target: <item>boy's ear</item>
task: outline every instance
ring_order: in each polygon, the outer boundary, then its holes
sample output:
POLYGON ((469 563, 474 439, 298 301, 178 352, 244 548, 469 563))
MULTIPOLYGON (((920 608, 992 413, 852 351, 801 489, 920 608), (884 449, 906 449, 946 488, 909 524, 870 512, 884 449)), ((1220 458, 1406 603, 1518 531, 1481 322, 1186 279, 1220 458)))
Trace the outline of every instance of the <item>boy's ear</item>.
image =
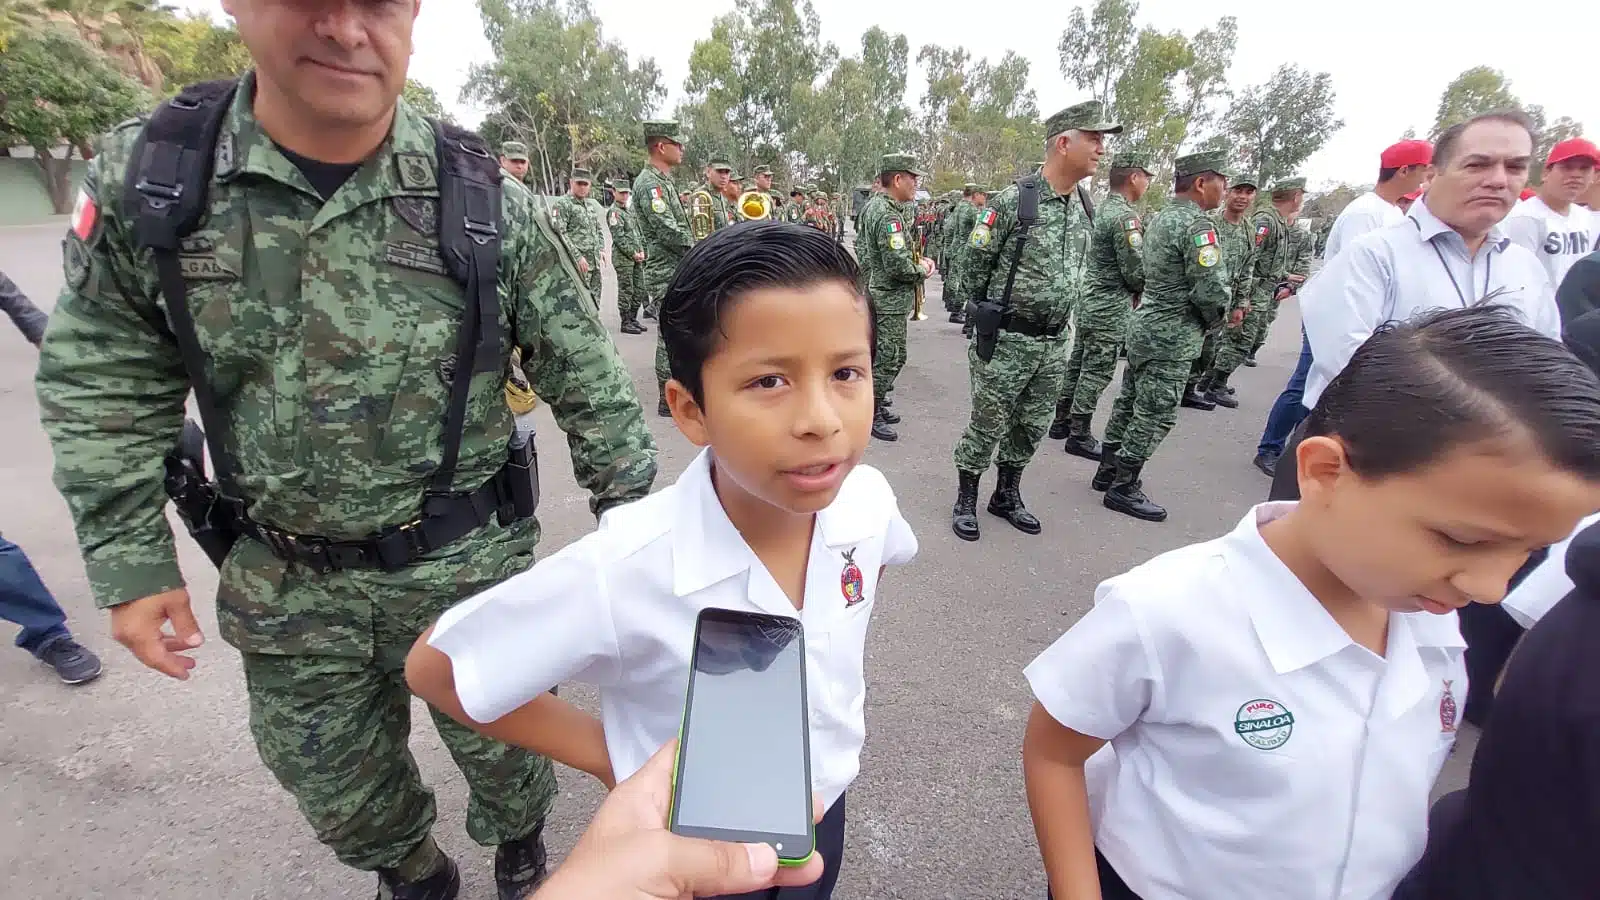
POLYGON ((1340 479, 1353 474, 1349 466, 1346 448, 1336 437, 1319 436, 1304 439, 1296 450, 1294 462, 1297 468, 1298 480, 1303 500, 1320 501, 1327 497, 1340 479))
POLYGON ((703 447, 710 444, 702 409, 684 385, 674 379, 669 379, 665 385, 665 398, 676 426, 683 435, 697 447, 703 447))

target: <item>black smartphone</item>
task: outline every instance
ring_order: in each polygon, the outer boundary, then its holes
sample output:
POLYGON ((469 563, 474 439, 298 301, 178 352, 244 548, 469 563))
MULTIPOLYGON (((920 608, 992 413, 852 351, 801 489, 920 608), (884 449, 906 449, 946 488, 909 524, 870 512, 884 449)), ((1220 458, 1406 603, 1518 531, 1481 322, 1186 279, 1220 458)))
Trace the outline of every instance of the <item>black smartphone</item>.
POLYGON ((803 864, 814 853, 804 635, 801 622, 796 618, 709 608, 698 615, 674 781, 669 830, 685 836, 772 845, 782 865, 803 864))

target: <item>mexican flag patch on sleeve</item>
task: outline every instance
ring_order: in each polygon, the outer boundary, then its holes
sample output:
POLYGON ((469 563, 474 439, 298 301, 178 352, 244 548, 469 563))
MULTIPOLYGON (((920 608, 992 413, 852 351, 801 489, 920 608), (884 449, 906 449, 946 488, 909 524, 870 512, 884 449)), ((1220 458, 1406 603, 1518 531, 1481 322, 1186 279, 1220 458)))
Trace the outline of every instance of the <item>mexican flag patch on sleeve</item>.
POLYGON ((997 217, 996 211, 992 209, 986 209, 980 220, 980 225, 991 227, 995 224, 997 217))
POLYGON ((1194 235, 1193 239, 1195 247, 1203 247, 1216 245, 1218 243, 1216 235, 1214 231, 1207 231, 1201 234, 1194 235))
POLYGON ((897 220, 890 219, 887 225, 887 229, 888 233, 893 234, 898 233, 902 231, 902 224, 897 220))

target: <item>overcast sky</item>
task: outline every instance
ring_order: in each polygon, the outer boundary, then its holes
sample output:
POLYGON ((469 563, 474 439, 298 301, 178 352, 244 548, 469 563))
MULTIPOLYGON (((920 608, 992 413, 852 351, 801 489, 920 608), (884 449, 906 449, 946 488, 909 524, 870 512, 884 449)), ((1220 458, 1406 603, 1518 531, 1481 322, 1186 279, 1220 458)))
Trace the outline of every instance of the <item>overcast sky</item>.
MULTIPOLYGON (((1460 71, 1482 63, 1502 69, 1523 102, 1543 104, 1550 118, 1568 115, 1586 124, 1589 136, 1600 138, 1600 75, 1584 61, 1600 28, 1600 2, 1562 5, 1546 18, 1537 5, 1521 7, 1489 0, 1459 0, 1407 5, 1388 0, 1276 3, 1218 0, 1210 4, 1169 0, 1142 0, 1138 23, 1192 33, 1225 14, 1239 22, 1238 50, 1228 80, 1236 86, 1262 82, 1284 61, 1331 73, 1344 126, 1302 169, 1316 183, 1373 181, 1379 150, 1412 126, 1424 135, 1431 126, 1441 90, 1460 71), (1548 46, 1543 35, 1554 32, 1576 39, 1573 49, 1548 46)), ((1029 0, 985 4, 968 0, 927 0, 889 5, 849 0, 814 0, 824 37, 847 55, 859 49, 859 35, 873 24, 907 36, 913 60, 906 101, 915 109, 925 82, 913 59, 926 43, 964 46, 976 57, 999 58, 1009 48, 1028 58, 1041 112, 1046 114, 1084 98, 1059 72, 1056 45, 1072 5, 1029 0), (885 9, 906 10, 893 17, 885 9)), ((669 112, 681 96, 690 49, 715 17, 733 8, 732 0, 590 0, 609 38, 620 41, 634 57, 654 57, 670 92, 661 112, 669 112)), ((433 87, 465 124, 476 125, 483 113, 457 102, 469 64, 490 54, 472 0, 423 0, 411 76, 433 87)), ((180 6, 222 16, 218 0, 181 0, 180 6)))

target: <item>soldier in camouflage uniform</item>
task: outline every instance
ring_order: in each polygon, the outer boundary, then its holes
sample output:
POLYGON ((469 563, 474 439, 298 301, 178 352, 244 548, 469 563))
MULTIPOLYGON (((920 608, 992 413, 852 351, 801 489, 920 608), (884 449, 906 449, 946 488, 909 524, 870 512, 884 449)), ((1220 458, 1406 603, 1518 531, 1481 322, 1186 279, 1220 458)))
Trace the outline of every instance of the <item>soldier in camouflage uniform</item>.
POLYGON ((965 305, 969 297, 962 278, 962 259, 979 211, 984 205, 986 196, 977 184, 969 182, 963 186, 961 199, 948 214, 944 238, 944 272, 943 301, 951 323, 965 323, 965 305))
POLYGON ((1081 291, 1091 223, 1077 184, 1096 171, 1107 134, 1120 134, 1121 126, 1109 122, 1102 103, 1090 100, 1057 112, 1046 121, 1047 159, 1039 172, 1027 177, 1038 182, 1038 216, 1023 245, 1010 298, 1004 296, 1019 231, 1017 220, 1019 185, 1001 191, 980 214, 969 237, 963 275, 969 294, 1005 306, 992 358, 980 358, 976 340, 969 344, 972 417, 952 453, 959 483, 951 527, 960 539, 974 541, 980 537, 976 508, 981 477, 996 459, 999 481, 986 509, 1025 533, 1039 534, 1043 525, 1025 506, 1020 490, 1022 474, 1048 429, 1052 410, 1061 392, 1069 318, 1081 291))
POLYGON ((1145 154, 1119 153, 1114 157, 1109 175, 1110 192, 1095 214, 1082 292, 1073 313, 1074 338, 1049 438, 1065 439, 1064 452, 1094 461, 1101 458, 1100 442, 1093 437, 1091 423, 1102 394, 1113 378, 1135 301, 1145 285, 1142 257, 1143 225, 1135 207, 1147 190, 1151 174, 1145 154))
POLYGON ((1145 287, 1139 308, 1133 314, 1127 334, 1127 365, 1108 427, 1100 465, 1091 483, 1096 490, 1106 490, 1105 507, 1147 521, 1165 521, 1167 511, 1149 500, 1142 490, 1141 470, 1173 426, 1191 366, 1200 353, 1205 333, 1226 320, 1232 302, 1231 281, 1212 219, 1204 213, 1219 206, 1226 191, 1225 153, 1204 151, 1176 159, 1174 199, 1152 218, 1145 232, 1143 252, 1145 287))
POLYGON ((689 189, 691 200, 696 192, 704 191, 711 196, 712 232, 726 228, 733 220, 730 213, 730 204, 723 192, 731 179, 732 166, 726 159, 715 156, 705 169, 705 180, 689 189))
POLYGON ((883 199, 872 207, 871 216, 862 218, 858 246, 871 261, 867 268, 870 273, 869 289, 875 317, 877 344, 873 367, 875 406, 872 436, 885 442, 899 439, 893 423, 885 415, 885 401, 907 359, 907 322, 914 306, 916 289, 932 274, 933 262, 925 258, 920 265, 913 258, 914 233, 911 226, 917 180, 925 176, 910 153, 885 154, 880 161, 879 181, 884 187, 883 199))
POLYGON ((607 213, 607 223, 612 239, 612 263, 617 282, 617 301, 622 333, 641 335, 645 330, 638 320, 639 310, 647 295, 644 286, 644 271, 645 251, 638 225, 636 212, 630 207, 631 187, 629 182, 621 179, 610 182, 614 195, 614 204, 607 213))
POLYGON ((771 206, 771 220, 776 221, 787 221, 785 213, 785 201, 780 192, 773 188, 773 175, 770 167, 766 165, 758 165, 753 170, 755 188, 768 196, 771 206))
POLYGON ((790 191, 790 198, 783 208, 781 220, 791 224, 802 224, 806 206, 805 199, 805 192, 803 186, 797 185, 790 191))
MULTIPOLYGON (((439 168, 434 127, 401 99, 407 55, 414 15, 355 11, 373 37, 355 58, 379 74, 356 85, 294 65, 290 48, 320 42, 321 7, 281 7, 267 24, 259 4, 236 4, 235 16, 258 68, 244 77, 222 120, 212 181, 185 185, 208 197, 200 227, 182 240, 182 277, 222 433, 211 438, 226 451, 250 520, 278 535, 271 545, 242 534, 221 564, 216 616, 221 637, 241 652, 254 744, 325 844, 349 867, 378 872, 381 898, 448 900, 459 892, 459 872, 431 837, 436 809, 408 748, 411 703, 402 664, 416 637, 451 606, 527 568, 540 532, 533 517, 502 525, 492 516, 452 544, 429 546, 423 493, 444 463, 444 420, 455 369, 462 309, 475 301, 446 270, 439 243, 439 168), (256 116, 257 83, 296 98, 272 127, 256 116), (353 556, 328 539, 373 548, 379 536, 394 556, 367 549, 353 556), (322 563, 288 562, 322 550, 322 563)), ((111 611, 112 631, 147 667, 185 679, 196 662, 182 653, 203 643, 165 513, 163 456, 178 438, 191 385, 149 251, 138 248, 122 193, 142 124, 134 120, 103 137, 79 199, 89 212, 64 240, 66 285, 50 324, 36 380, 42 422, 53 444, 57 484, 72 513, 95 602, 111 611)), ((595 514, 646 494, 656 473, 655 451, 627 371, 578 280, 572 255, 541 201, 510 176, 502 178, 497 346, 485 345, 471 382, 456 466, 441 505, 482 488, 505 466, 514 417, 502 393, 516 348, 528 383, 552 406, 595 514)), ((466 830, 479 844, 496 845, 496 882, 502 900, 525 896, 544 873, 542 826, 557 789, 549 761, 477 734, 434 711, 434 723, 470 788, 466 830)))
MULTIPOLYGON (((684 140, 675 121, 645 121, 642 126, 650 160, 634 180, 631 204, 645 252, 644 283, 648 304, 645 317, 654 318, 661 299, 679 263, 693 243, 688 216, 680 199, 680 192, 671 177, 671 169, 682 161, 684 140)), ((664 395, 664 386, 670 375, 664 344, 658 331, 654 368, 658 389, 658 416, 671 416, 664 395)))
POLYGON ((593 177, 587 169, 573 169, 570 179, 569 193, 555 201, 552 216, 557 232, 564 237, 576 256, 576 264, 596 308, 602 295, 602 280, 600 268, 600 257, 605 245, 600 205, 590 197, 593 177))
POLYGON ((1227 381, 1248 353, 1254 333, 1251 329, 1251 297, 1254 269, 1254 240, 1252 223, 1246 216, 1256 197, 1257 187, 1252 178, 1244 177, 1229 185, 1224 206, 1210 214, 1216 227, 1225 264, 1232 279, 1230 313, 1236 308, 1242 317, 1238 324, 1226 324, 1209 332, 1201 356, 1191 368, 1191 383, 1180 405, 1204 409, 1237 408, 1239 403, 1227 381))
POLYGON ((507 141, 502 144, 499 160, 502 169, 518 182, 525 184, 529 166, 529 155, 525 144, 513 141, 507 141))
POLYGON ((1249 337, 1249 356, 1253 357, 1263 343, 1280 303, 1293 293, 1309 272, 1309 254, 1301 259, 1302 250, 1297 251, 1295 233, 1301 231, 1292 224, 1303 201, 1305 182, 1303 178, 1283 178, 1272 185, 1271 204, 1257 212, 1253 218, 1255 253, 1251 308, 1257 320, 1249 337), (1295 272, 1296 266, 1302 266, 1304 274, 1295 272))

